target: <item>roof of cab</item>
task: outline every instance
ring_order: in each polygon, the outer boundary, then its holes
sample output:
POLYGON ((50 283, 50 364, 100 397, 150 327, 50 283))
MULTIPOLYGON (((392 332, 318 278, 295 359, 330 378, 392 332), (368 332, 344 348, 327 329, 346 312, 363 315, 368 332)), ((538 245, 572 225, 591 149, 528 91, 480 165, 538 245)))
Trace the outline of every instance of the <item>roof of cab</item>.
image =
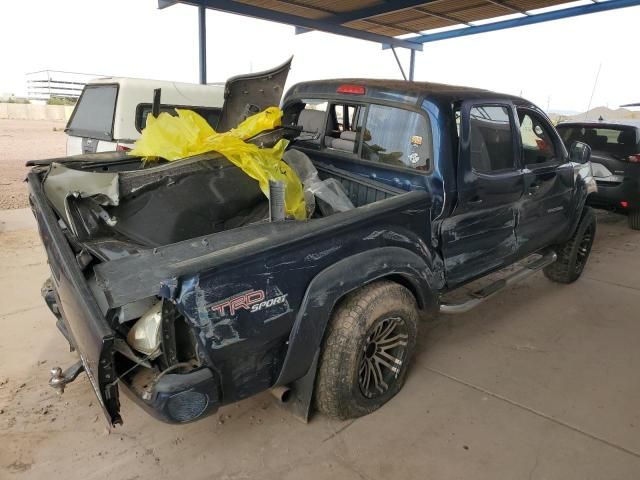
POLYGON ((415 82, 391 79, 343 78, 345 79, 317 80, 298 83, 290 88, 285 97, 302 97, 311 95, 334 96, 343 96, 335 91, 341 85, 353 85, 364 86, 366 90, 365 96, 374 98, 401 101, 408 103, 414 103, 420 97, 427 96, 433 98, 439 98, 450 101, 478 98, 506 99, 529 103, 521 98, 510 95, 493 92, 488 90, 470 87, 428 82, 415 82), (389 98, 390 94, 398 98, 389 98))

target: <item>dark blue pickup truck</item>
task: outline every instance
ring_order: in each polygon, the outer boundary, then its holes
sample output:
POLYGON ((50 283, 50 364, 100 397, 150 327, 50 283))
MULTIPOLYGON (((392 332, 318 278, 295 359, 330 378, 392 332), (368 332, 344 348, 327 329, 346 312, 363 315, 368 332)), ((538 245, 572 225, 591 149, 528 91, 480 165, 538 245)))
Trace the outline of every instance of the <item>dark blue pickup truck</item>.
MULTIPOLYGON (((587 145, 576 143, 568 150, 543 112, 526 100, 483 90, 428 83, 351 79, 307 82, 294 85, 282 99, 283 126, 251 141, 264 146, 283 136, 292 139, 285 157, 304 180, 310 170, 316 182, 304 191, 315 208, 304 222, 276 217, 257 183, 219 154, 209 153, 174 162, 143 164, 140 159, 113 152, 30 162, 30 197, 52 273, 42 292, 72 348, 78 351, 82 361, 65 371, 54 369, 50 384, 60 389, 85 369, 111 425, 120 424, 119 387, 153 416, 170 423, 190 422, 216 411, 218 407, 270 389, 296 413, 306 419, 314 404, 321 412, 341 419, 363 415, 380 407, 402 388, 414 348, 419 316, 466 311, 511 283, 541 269, 553 282, 568 283, 580 277, 595 237, 595 217, 584 201, 593 188, 587 145), (448 292, 517 262, 523 265, 456 304, 442 300, 448 292), (342 202, 333 203, 321 195, 318 185, 329 188, 342 202)), ((247 111, 277 103, 280 97, 257 100, 241 97, 252 92, 243 82, 241 96, 227 95, 247 111)))

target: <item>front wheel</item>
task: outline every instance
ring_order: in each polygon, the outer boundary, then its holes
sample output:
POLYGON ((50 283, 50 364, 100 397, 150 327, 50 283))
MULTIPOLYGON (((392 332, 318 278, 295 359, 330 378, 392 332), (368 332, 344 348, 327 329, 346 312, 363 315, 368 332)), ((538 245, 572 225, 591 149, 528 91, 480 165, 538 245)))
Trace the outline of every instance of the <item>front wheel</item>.
POLYGON ((349 295, 335 310, 325 338, 321 355, 315 393, 316 408, 323 413, 334 418, 345 419, 358 417, 374 411, 392 398, 403 386, 411 357, 414 351, 417 333, 418 311, 415 299, 409 290, 399 284, 388 281, 379 281, 368 285, 349 295))
POLYGON ((543 270, 546 277, 555 282, 568 284, 573 282, 579 278, 585 266, 590 254, 596 232, 596 218, 593 209, 585 205, 582 217, 574 235, 565 243, 560 246, 560 250, 557 253, 558 257, 556 262, 548 266, 543 270))

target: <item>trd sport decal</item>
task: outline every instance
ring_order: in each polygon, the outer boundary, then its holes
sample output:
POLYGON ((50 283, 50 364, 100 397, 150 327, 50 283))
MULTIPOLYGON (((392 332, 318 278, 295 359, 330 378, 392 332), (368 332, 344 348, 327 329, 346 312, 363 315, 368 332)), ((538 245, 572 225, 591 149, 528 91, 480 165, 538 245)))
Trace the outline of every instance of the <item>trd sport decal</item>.
POLYGON ((254 313, 270 307, 284 303, 288 294, 281 295, 265 300, 266 296, 264 290, 252 290, 238 295, 229 299, 211 306, 211 310, 223 316, 227 313, 232 316, 240 309, 244 309, 254 313))

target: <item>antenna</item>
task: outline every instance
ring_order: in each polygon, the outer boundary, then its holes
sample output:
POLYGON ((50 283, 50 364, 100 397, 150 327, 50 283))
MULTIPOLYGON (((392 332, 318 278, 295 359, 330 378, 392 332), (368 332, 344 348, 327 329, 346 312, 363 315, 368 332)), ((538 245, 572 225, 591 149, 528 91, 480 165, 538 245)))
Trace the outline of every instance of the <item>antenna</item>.
POLYGON ((588 106, 583 120, 587 120, 587 116, 590 109, 593 98, 597 85, 602 65, 602 62, 600 62, 597 73, 595 79, 593 88, 591 94, 588 106))

